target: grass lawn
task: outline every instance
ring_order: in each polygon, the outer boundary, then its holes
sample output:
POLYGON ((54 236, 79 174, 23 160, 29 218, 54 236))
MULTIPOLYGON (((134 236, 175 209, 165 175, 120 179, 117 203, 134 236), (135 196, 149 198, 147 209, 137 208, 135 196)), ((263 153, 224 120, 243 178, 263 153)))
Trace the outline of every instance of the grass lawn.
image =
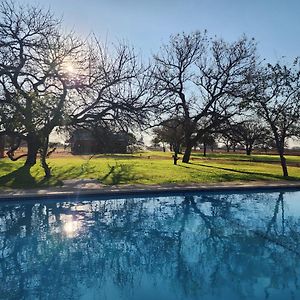
MULTIPOLYGON (((249 157, 239 154, 210 154, 205 159, 199 154, 194 154, 190 164, 184 164, 179 162, 178 166, 172 165, 171 153, 155 152, 146 152, 130 155, 102 155, 96 156, 89 160, 87 156, 77 156, 57 157, 49 158, 48 162, 52 169, 53 177, 48 181, 43 180, 43 170, 38 164, 30 169, 22 167, 24 161, 13 162, 8 159, 4 159, 0 160, 0 188, 8 187, 17 188, 28 188, 62 184, 62 180, 85 178, 96 179, 105 184, 111 185, 116 184, 153 184, 176 183, 198 183, 228 181, 271 180, 279 180, 284 178, 281 175, 281 166, 275 162, 279 161, 278 157, 271 155, 253 155, 249 157)), ((290 180, 300 180, 300 168, 297 166, 289 166, 289 170, 290 180)), ((288 162, 296 163, 300 162, 300 157, 296 156, 288 157, 288 162)))

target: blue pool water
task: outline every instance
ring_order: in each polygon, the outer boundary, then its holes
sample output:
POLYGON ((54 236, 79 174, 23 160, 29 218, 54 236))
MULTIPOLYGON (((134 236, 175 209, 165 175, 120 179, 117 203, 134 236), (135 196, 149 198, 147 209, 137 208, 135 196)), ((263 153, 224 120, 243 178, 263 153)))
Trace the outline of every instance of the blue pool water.
POLYGON ((200 193, 181 195, 145 196, 110 199, 88 198, 57 200, 35 200, 20 202, 0 202, 0 299, 92 299, 125 300, 230 299, 300 299, 300 192, 275 191, 266 193, 262 192, 228 193, 200 193))

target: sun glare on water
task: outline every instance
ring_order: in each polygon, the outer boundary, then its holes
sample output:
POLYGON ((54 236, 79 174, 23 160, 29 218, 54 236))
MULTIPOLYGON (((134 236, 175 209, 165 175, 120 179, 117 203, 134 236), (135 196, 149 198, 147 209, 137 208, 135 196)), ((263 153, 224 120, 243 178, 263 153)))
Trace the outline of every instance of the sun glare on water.
POLYGON ((74 237, 78 234, 81 227, 81 223, 79 221, 75 221, 71 220, 69 221, 67 221, 63 226, 63 231, 67 237, 74 237))

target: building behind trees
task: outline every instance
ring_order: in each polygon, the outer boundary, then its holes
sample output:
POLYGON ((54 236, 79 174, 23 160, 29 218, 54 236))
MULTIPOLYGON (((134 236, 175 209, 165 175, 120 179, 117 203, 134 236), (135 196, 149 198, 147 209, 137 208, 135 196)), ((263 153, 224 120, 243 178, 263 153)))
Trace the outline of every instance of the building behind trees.
POLYGON ((130 133, 124 131, 114 132, 108 129, 102 127, 91 130, 80 128, 75 130, 71 133, 70 142, 71 150, 72 154, 91 154, 100 153, 98 154, 107 153, 128 153, 133 151, 133 147, 138 143, 134 135, 130 133))

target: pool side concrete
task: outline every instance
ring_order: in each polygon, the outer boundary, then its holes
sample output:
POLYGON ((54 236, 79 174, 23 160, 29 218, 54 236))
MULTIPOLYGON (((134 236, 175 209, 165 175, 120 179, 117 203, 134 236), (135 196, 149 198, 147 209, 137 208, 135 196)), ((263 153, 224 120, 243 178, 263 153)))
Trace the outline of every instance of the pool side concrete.
POLYGON ((173 184, 151 185, 144 185, 140 184, 132 185, 119 185, 111 186, 100 184, 97 180, 81 179, 79 180, 70 180, 64 181, 64 185, 60 187, 53 187, 34 189, 5 189, 0 191, 0 199, 11 199, 39 197, 57 197, 85 195, 126 195, 152 193, 166 193, 181 192, 204 191, 222 191, 231 190, 238 191, 252 189, 259 189, 263 190, 272 189, 300 189, 300 181, 250 181, 246 182, 244 181, 209 183, 173 184))

